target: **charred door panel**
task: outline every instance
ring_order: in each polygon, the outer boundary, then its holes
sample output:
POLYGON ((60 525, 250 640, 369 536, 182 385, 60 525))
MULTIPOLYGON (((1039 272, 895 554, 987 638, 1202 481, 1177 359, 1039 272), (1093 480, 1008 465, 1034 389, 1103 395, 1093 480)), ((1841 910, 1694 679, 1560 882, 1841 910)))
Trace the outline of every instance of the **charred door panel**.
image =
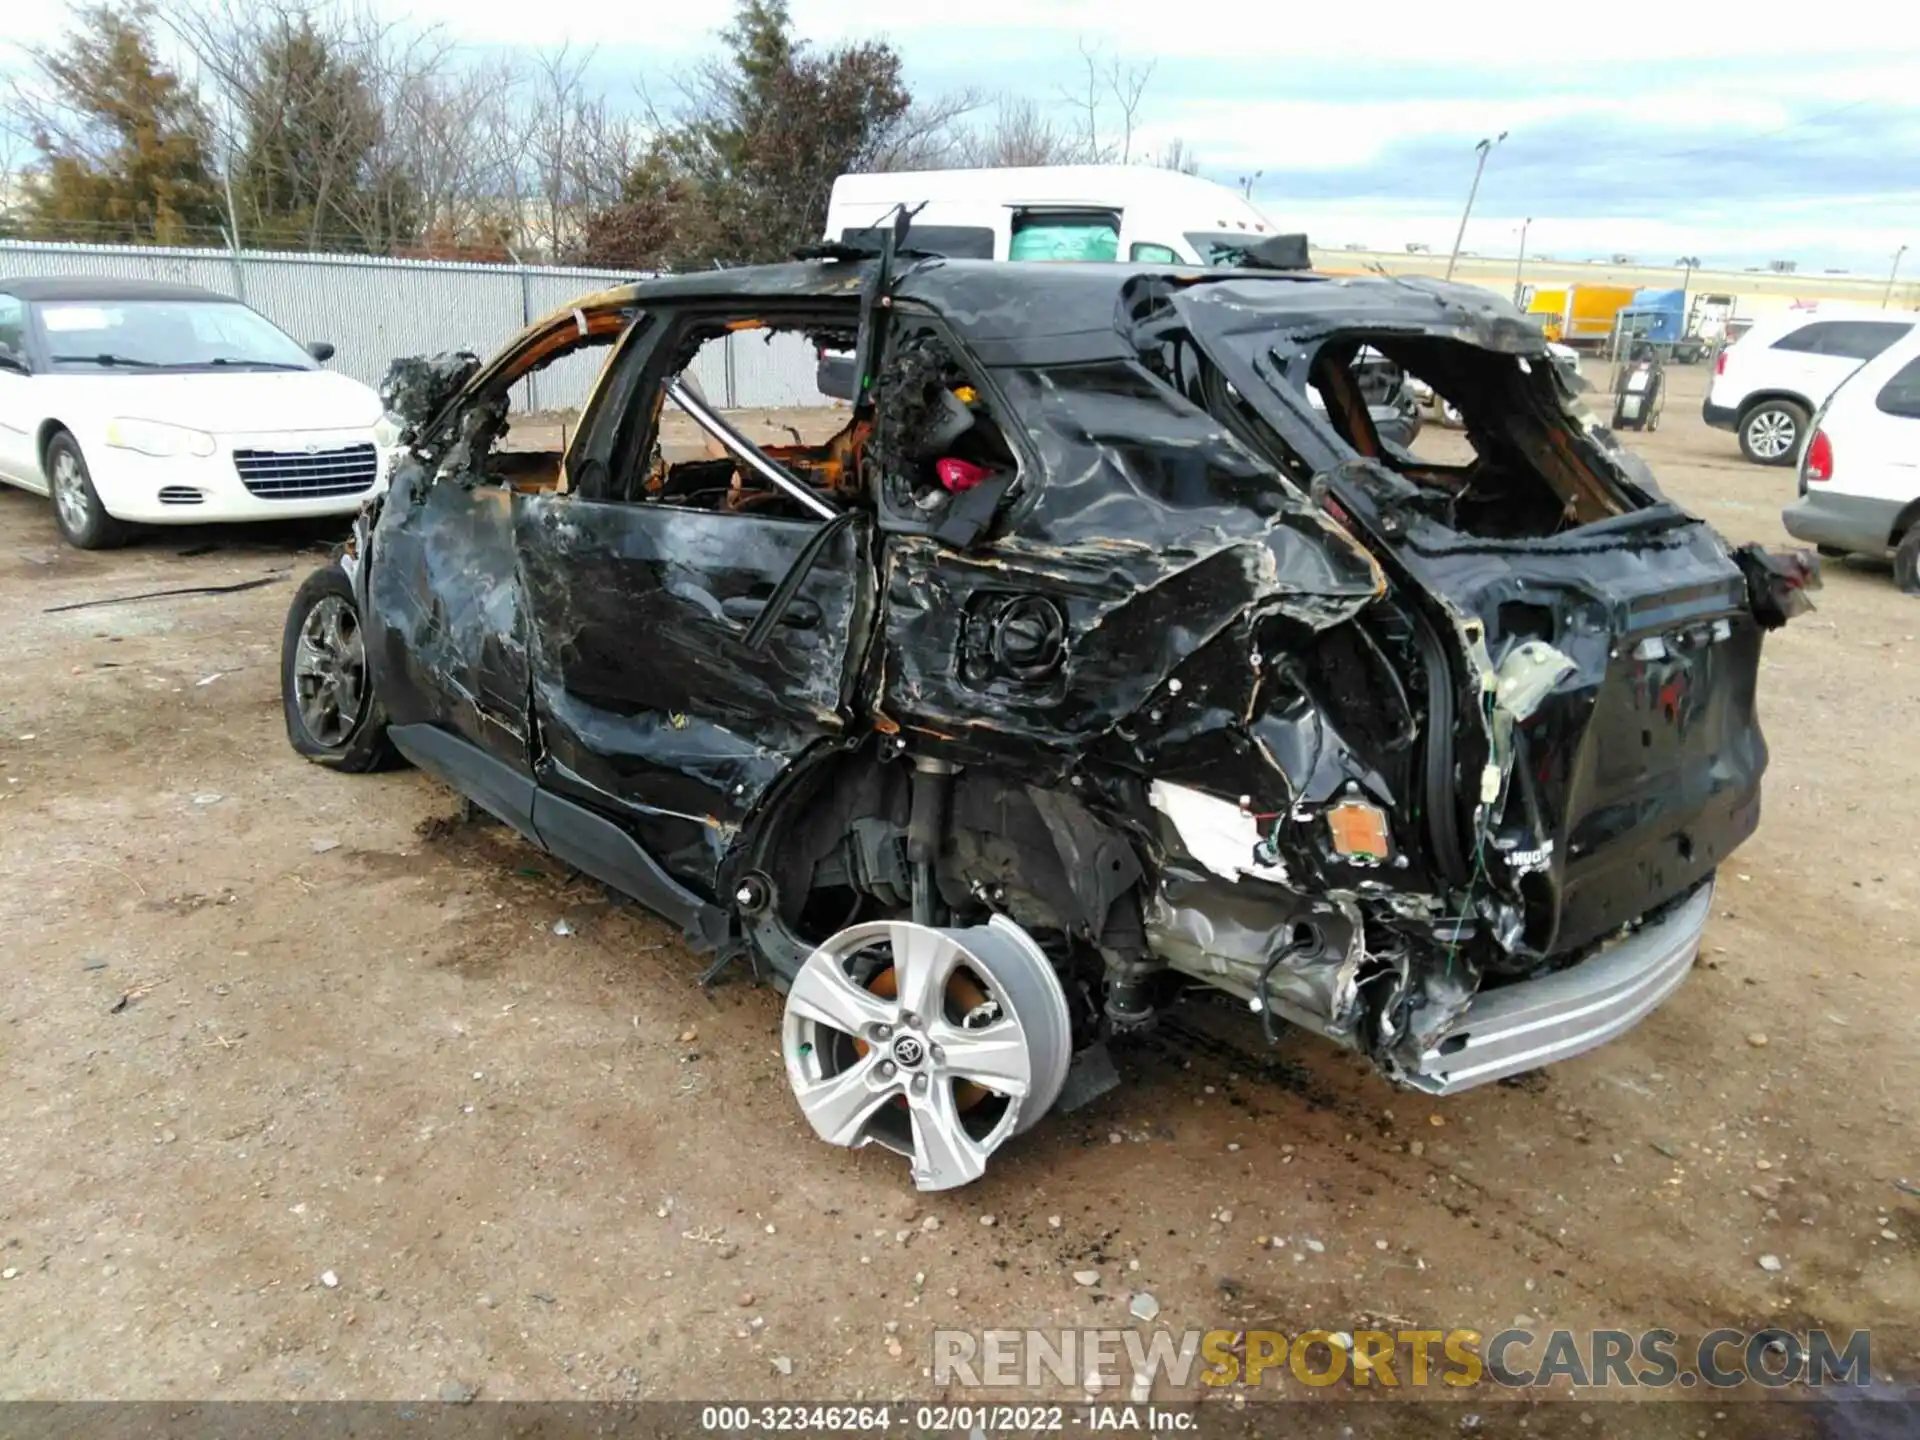
POLYGON ((832 536, 763 645, 753 650, 744 643, 749 629, 820 525, 812 522, 554 497, 519 497, 515 522, 533 632, 533 702, 541 740, 535 769, 543 786, 579 797, 626 820, 674 875, 709 888, 741 822, 791 762, 816 742, 847 730, 849 685, 872 613, 874 584, 864 516, 832 536))
POLYGON ((422 495, 420 467, 400 466, 381 513, 369 577, 376 689, 394 725, 433 724, 449 728, 516 768, 527 770, 527 631, 516 574, 511 498, 503 487, 466 485, 448 477, 429 483, 422 495))

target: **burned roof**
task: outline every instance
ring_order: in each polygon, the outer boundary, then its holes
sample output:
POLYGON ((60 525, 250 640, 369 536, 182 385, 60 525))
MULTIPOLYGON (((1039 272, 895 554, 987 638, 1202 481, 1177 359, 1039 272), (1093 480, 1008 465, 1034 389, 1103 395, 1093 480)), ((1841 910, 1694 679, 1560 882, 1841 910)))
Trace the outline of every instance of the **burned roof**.
MULTIPOLYGON (((1045 263, 902 257, 892 288, 897 298, 926 304, 960 330, 985 363, 1069 363, 1126 356, 1131 351, 1122 327, 1158 296, 1205 310, 1221 335, 1243 330, 1278 331, 1303 339, 1337 331, 1360 329, 1451 336, 1516 355, 1547 355, 1545 337, 1504 299, 1476 286, 1413 277, 1335 276, 1293 271, 1227 270, 1111 263, 1045 263)), ((651 301, 756 298, 778 301, 853 299, 874 273, 875 262, 814 261, 723 270, 638 281, 595 299, 644 305, 651 301)))

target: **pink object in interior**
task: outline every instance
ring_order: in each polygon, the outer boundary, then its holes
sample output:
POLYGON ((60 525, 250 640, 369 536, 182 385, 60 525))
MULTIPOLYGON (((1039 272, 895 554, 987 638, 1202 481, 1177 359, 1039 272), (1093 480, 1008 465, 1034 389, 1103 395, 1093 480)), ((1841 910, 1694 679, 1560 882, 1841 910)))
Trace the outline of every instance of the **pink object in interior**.
POLYGON ((960 493, 971 489, 987 477, 988 473, 984 468, 962 459, 949 457, 938 460, 935 468, 942 485, 951 493, 960 493))

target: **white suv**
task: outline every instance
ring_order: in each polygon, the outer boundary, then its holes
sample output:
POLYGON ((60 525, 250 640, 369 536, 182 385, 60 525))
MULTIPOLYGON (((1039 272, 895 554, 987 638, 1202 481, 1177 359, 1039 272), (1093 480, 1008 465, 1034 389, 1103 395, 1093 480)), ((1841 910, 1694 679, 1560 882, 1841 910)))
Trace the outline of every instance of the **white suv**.
POLYGON ((1792 464, 1805 438, 1810 418, 1851 373, 1912 332, 1920 320, 1920 312, 1892 310, 1795 311, 1761 320, 1718 356, 1713 383, 1701 409, 1708 425, 1736 432, 1745 458, 1760 465, 1792 464))
POLYGON ((1783 525, 1794 537, 1814 543, 1826 554, 1861 553, 1878 556, 1893 551, 1895 580, 1906 593, 1920 592, 1920 329, 1862 366, 1837 389, 1818 416, 1801 460, 1800 497, 1783 511, 1783 525))

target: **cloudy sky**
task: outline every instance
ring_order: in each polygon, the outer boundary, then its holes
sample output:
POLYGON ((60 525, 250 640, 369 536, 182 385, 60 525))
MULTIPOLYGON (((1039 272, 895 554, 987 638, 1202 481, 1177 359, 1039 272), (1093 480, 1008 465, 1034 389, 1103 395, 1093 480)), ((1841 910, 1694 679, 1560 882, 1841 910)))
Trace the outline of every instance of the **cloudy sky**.
MULTIPOLYGON (((1388 0, 1296 7, 1265 0, 1214 0, 1191 7, 1133 0, 979 0, 920 9, 845 0, 790 0, 799 31, 821 42, 881 35, 899 48, 918 92, 970 87, 1050 98, 1081 77, 1080 43, 1135 63, 1155 62, 1138 142, 1150 150, 1176 135, 1198 151, 1204 174, 1230 183, 1258 171, 1253 198, 1280 223, 1301 225, 1323 244, 1450 246, 1481 136, 1510 132, 1490 161, 1465 246, 1485 254, 1513 253, 1521 220, 1532 216, 1528 251, 1570 256, 1625 252, 1656 263, 1686 252, 1735 266, 1792 257, 1803 271, 1836 267, 1881 274, 1899 244, 1920 245, 1920 10, 1883 1, 1829 0, 1780 24, 1741 6, 1443 5, 1388 0)), ((618 5, 591 0, 373 0, 480 48, 534 46, 566 39, 600 46, 594 74, 612 96, 626 98, 638 79, 654 87, 711 46, 730 9, 727 0, 618 5)), ((23 44, 55 38, 66 14, 58 0, 7 0, 9 38, 23 44)), ((0 68, 20 61, 0 43, 0 68)))

